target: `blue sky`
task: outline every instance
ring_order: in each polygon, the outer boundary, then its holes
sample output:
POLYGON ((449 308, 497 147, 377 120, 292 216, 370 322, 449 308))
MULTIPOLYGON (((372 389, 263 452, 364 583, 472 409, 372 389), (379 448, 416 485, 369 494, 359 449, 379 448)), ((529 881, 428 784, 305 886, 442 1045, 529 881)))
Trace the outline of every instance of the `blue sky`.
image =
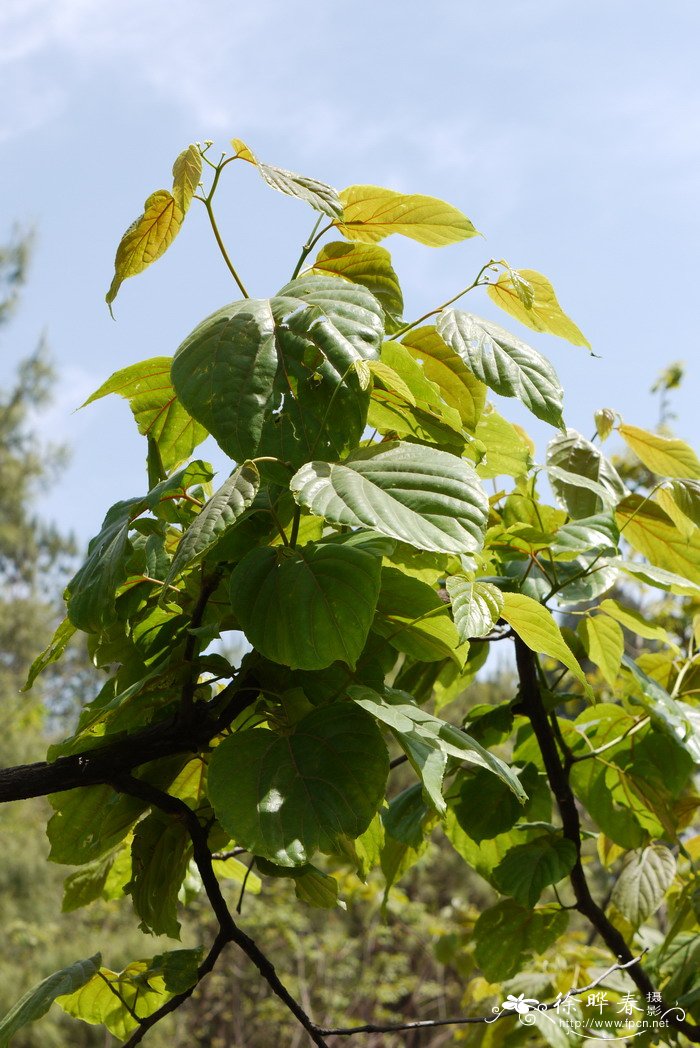
MULTIPOLYGON (((112 397, 74 415, 72 411, 113 371, 146 356, 171 354, 200 318, 238 296, 200 214, 194 208, 172 250, 145 274, 124 283, 112 321, 104 304, 117 242, 152 190, 169 185, 172 160, 190 141, 212 139, 224 149, 232 136, 241 137, 264 159, 343 187, 357 181, 440 196, 460 207, 487 237, 437 251, 395 238, 386 241, 405 286, 408 317, 417 316, 466 284, 491 255, 549 275, 563 305, 587 335, 600 360, 549 336, 518 332, 554 362, 567 394, 567 423, 590 434, 594 408, 611 405, 635 425, 654 426, 658 407, 647 391, 658 371, 672 360, 685 359, 691 370, 675 402, 678 435, 700 445, 696 368, 700 222, 700 88, 696 71, 700 24, 698 0, 661 5, 643 0, 501 0, 499 4, 360 0, 351 5, 207 0, 4 0, 0 9, 2 236, 17 221, 37 226, 35 262, 21 310, 0 344, 0 382, 45 330, 60 377, 55 405, 37 421, 44 434, 73 446, 72 464, 59 487, 43 498, 44 511, 84 539, 96 531, 109 504, 143 491, 143 449, 126 404, 112 397)), ((220 226, 244 279, 255 296, 269 295, 285 282, 314 217, 311 211, 266 189, 252 170, 234 165, 220 192, 220 226)), ((509 324, 481 292, 465 308, 509 324)), ((542 457, 548 429, 528 422, 542 457)), ((507 417, 527 420, 507 403, 507 417)))

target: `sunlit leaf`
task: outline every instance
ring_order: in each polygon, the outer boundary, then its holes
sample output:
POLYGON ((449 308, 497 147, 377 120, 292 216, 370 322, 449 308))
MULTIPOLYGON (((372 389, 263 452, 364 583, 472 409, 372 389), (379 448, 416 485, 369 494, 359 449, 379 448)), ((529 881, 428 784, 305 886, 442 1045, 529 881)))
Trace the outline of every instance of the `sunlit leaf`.
POLYGON ((245 462, 238 467, 205 505, 184 534, 176 550, 165 585, 170 584, 185 568, 193 565, 205 555, 208 549, 232 527, 247 507, 251 505, 259 487, 260 477, 256 465, 251 462, 245 462))
POLYGON ((144 212, 126 231, 118 247, 115 259, 115 274, 106 297, 106 301, 109 306, 116 297, 122 283, 126 279, 143 271, 166 251, 179 231, 184 218, 183 209, 168 190, 159 190, 150 195, 144 205, 144 212))
POLYGON ((588 656, 593 663, 599 667, 605 679, 610 686, 614 687, 620 667, 622 656, 624 652, 624 639, 621 627, 617 622, 603 615, 585 617, 579 625, 578 632, 584 644, 588 656))
POLYGON ((495 585, 461 576, 452 576, 447 578, 446 587, 451 600, 454 620, 461 640, 484 637, 489 633, 500 616, 503 605, 503 594, 495 585))
POLYGON ((272 188, 284 194, 304 201, 316 210, 335 220, 342 215, 342 205, 336 190, 320 181, 259 161, 249 148, 239 139, 233 139, 232 143, 236 156, 254 165, 265 182, 272 188))
POLYGON ((83 407, 109 394, 115 393, 125 398, 129 403, 140 433, 153 438, 157 444, 163 466, 167 472, 189 458, 193 451, 207 436, 207 430, 191 417, 177 397, 170 378, 172 357, 156 357, 132 365, 116 372, 85 401, 83 407))
POLYGON ((460 355, 443 340, 434 325, 414 329, 403 336, 402 343, 421 364, 426 377, 437 386, 446 403, 457 410, 466 429, 473 432, 483 412, 486 395, 486 387, 465 364, 460 355))
POLYGON ((324 245, 314 261, 310 271, 320 275, 328 275, 341 277, 364 286, 371 292, 390 316, 399 318, 403 311, 403 298, 398 278, 392 266, 390 253, 380 246, 336 241, 324 245))
POLYGON ((474 552, 481 547, 488 508, 486 497, 473 468, 466 462, 437 449, 397 442, 387 442, 377 446, 355 451, 341 463, 309 462, 292 478, 291 489, 297 503, 332 524, 371 528, 421 549, 440 552, 474 552))
POLYGON ((520 593, 504 592, 503 597, 503 605, 501 609, 501 617, 505 619, 531 650, 542 653, 556 659, 565 665, 582 684, 587 693, 591 695, 591 689, 581 668, 562 636, 559 627, 550 612, 536 601, 520 593))
POLYGON ((700 584, 700 530, 696 530, 690 538, 684 537, 661 507, 637 494, 631 494, 619 503, 616 510, 617 523, 626 541, 658 568, 674 573, 692 583, 700 584))
POLYGON ((439 315, 436 329, 446 343, 459 354, 466 365, 478 379, 502 396, 518 398, 539 418, 556 426, 562 425, 563 392, 553 366, 536 351, 501 327, 463 311, 448 309, 439 315))
POLYGON ((173 197, 183 213, 187 212, 194 194, 200 182, 202 171, 202 160, 200 152, 196 145, 190 144, 176 159, 173 166, 173 197))
POLYGON ((648 469, 655 473, 665 477, 678 478, 700 479, 700 462, 691 447, 680 439, 667 437, 632 426, 621 424, 618 431, 627 444, 648 469))
POLYGON ((475 958, 485 977, 493 982, 499 982, 514 975, 525 966, 527 957, 532 953, 542 953, 566 931, 569 916, 565 911, 546 909, 535 910, 520 906, 513 899, 506 899, 483 911, 477 920, 474 930, 474 937, 476 945, 475 958))
POLYGON ((626 493, 625 487, 615 469, 595 446, 575 430, 568 428, 565 434, 557 435, 549 444, 547 450, 547 471, 549 479, 558 501, 574 519, 590 517, 614 507, 626 493))
POLYGON ((461 667, 466 651, 460 651, 460 636, 450 616, 448 608, 431 586, 394 568, 385 567, 381 575, 381 587, 372 629, 388 640, 393 647, 419 661, 431 662, 451 658, 461 667))
POLYGON ((437 247, 457 242, 476 235, 477 231, 467 217, 452 206, 441 200, 429 196, 402 193, 372 185, 354 185, 342 191, 340 197, 343 206, 342 221, 336 223, 339 232, 350 240, 375 243, 392 234, 401 234, 428 246, 437 247))
POLYGON ((25 994, 4 1017, 0 1022, 0 1048, 7 1048, 13 1037, 22 1027, 42 1017, 59 996, 76 992, 95 975, 101 963, 101 956, 99 953, 88 959, 77 962, 51 975, 25 994))
POLYGON ((676 869, 676 862, 672 853, 668 848, 661 845, 651 845, 641 850, 628 854, 612 891, 611 901, 617 909, 630 923, 635 929, 645 922, 659 908, 668 889, 674 880, 676 869))
POLYGON ((502 309, 528 327, 534 330, 560 336, 575 345, 590 348, 589 342, 560 306, 551 283, 546 277, 535 271, 527 269, 513 270, 508 268, 501 273, 496 283, 487 285, 487 294, 502 309))

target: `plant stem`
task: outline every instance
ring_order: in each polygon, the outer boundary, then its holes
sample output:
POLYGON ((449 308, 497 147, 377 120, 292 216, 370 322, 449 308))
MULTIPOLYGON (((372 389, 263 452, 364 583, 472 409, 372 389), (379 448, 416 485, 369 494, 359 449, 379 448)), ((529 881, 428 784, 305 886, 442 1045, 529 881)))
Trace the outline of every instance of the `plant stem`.
POLYGON ((316 232, 322 219, 320 215, 307 241, 302 248, 301 253, 290 279, 293 280, 297 277, 305 260, 315 245, 334 225, 333 221, 327 225, 317 233, 316 232))
POLYGON ((481 277, 491 266, 495 264, 493 258, 482 267, 474 281, 468 286, 439 306, 431 310, 424 314, 416 320, 399 329, 400 330, 392 335, 393 340, 398 340, 401 336, 419 325, 431 317, 437 314, 478 286, 484 286, 481 282, 481 277))

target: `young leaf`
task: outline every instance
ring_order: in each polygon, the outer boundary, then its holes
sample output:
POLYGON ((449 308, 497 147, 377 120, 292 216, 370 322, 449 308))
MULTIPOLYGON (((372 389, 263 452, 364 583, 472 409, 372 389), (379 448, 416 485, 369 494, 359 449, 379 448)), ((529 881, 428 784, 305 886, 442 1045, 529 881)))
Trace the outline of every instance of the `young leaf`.
POLYGON ((403 337, 402 343, 421 364, 425 376, 438 387, 445 402, 458 412, 466 429, 473 433, 484 409, 486 394, 486 387, 465 364, 460 355, 445 342, 433 325, 412 330, 403 337))
POLYGON ((577 631, 581 637, 588 656, 592 662, 600 668, 604 678, 610 686, 614 688, 619 671, 624 650, 624 639, 621 627, 617 622, 603 615, 588 616, 581 621, 577 631))
POLYGON ((126 231, 118 247, 115 259, 115 274, 106 296, 106 303, 111 306, 124 280, 143 271, 166 251, 178 233, 184 219, 184 211, 169 191, 159 190, 150 195, 144 205, 144 212, 126 231))
POLYGON ((659 475, 672 478, 700 479, 700 462, 692 448, 680 439, 667 437, 628 425, 623 424, 619 426, 620 434, 631 449, 650 471, 659 475))
POLYGON ((328 275, 341 277, 364 286, 374 295, 389 316, 400 317, 403 311, 403 298, 398 278, 392 266, 390 253, 384 248, 374 245, 363 245, 341 241, 336 241, 324 245, 314 261, 311 272, 320 275, 328 275))
POLYGON ((233 139, 232 144, 238 158, 245 160, 257 168, 264 181, 272 188, 284 194, 304 201, 317 211, 334 219, 342 217, 342 204, 336 190, 320 181, 259 161, 248 147, 239 139, 233 139))
POLYGON ((545 887, 556 884, 565 877, 572 869, 577 857, 576 848, 572 841, 552 834, 546 834, 510 850, 493 873, 494 882, 499 891, 516 899, 522 906, 534 907, 545 887))
POLYGON ((597 434, 601 441, 605 441, 612 431, 616 420, 618 416, 614 410, 609 408, 603 408, 595 411, 594 418, 597 434))
POLYGON ((542 909, 538 910, 522 907, 510 898, 499 902, 481 913, 474 928, 474 937, 476 944, 475 958, 485 977, 491 982, 498 982, 511 977, 523 968, 530 953, 542 953, 566 931, 569 915, 564 911, 542 909))
POLYGON ((593 695, 585 676, 571 650, 565 642, 558 626, 551 613, 536 601, 521 593, 504 592, 503 597, 503 605, 501 615, 532 651, 539 652, 554 658, 566 666, 581 683, 588 696, 593 695))
POLYGON ((623 868, 614 886, 610 901, 635 929, 639 928, 660 906, 667 890, 673 882, 676 871, 676 862, 670 850, 662 845, 651 845, 643 849, 626 855, 623 868))
POLYGON ((365 831, 383 800, 389 764, 385 746, 374 720, 353 704, 342 702, 319 708, 298 722, 290 734, 280 735, 265 729, 242 730, 225 739, 213 752, 209 772, 209 793, 217 818, 234 839, 249 850, 285 867, 306 864, 317 850, 333 850, 337 836, 345 834, 354 839, 365 831))
POLYGON ((449 610, 432 587, 394 568, 386 567, 381 570, 381 587, 372 629, 388 640, 393 647, 418 661, 432 662, 450 658, 461 668, 466 652, 460 650, 460 636, 449 614, 449 610))
POLYGON ((286 547, 252 549, 239 563, 231 576, 230 595, 235 614, 249 641, 265 656, 292 669, 320 670, 339 660, 353 668, 364 647, 374 614, 380 587, 381 559, 351 542, 327 541, 293 549, 286 547))
POLYGON ((12 1038, 22 1027, 42 1017, 59 996, 76 992, 94 976, 102 961, 99 953, 88 959, 77 962, 51 975, 25 994, 4 1017, 0 1022, 0 1048, 8 1048, 12 1038))
POLYGON ((248 461, 238 467, 205 505, 184 534, 177 548, 164 586, 169 585, 186 568, 198 562, 206 553, 233 525, 255 498, 260 484, 260 477, 256 464, 248 461))
POLYGON ((192 144, 177 156, 173 166, 173 185, 172 194, 177 204, 185 214, 188 210, 192 199, 200 182, 202 171, 202 160, 200 152, 196 145, 192 144))
POLYGON ((109 394, 116 393, 128 401, 140 433, 153 438, 156 442, 164 469, 169 471, 190 457, 193 451, 207 436, 207 430, 192 418, 178 399, 170 379, 172 357, 156 357, 132 365, 116 372, 83 403, 82 408, 109 394))
POLYGON ((442 312, 438 318, 437 329, 444 341, 454 349, 474 375, 497 393, 506 397, 517 397, 539 418, 558 427, 562 425, 563 392, 556 373, 550 363, 536 351, 499 326, 465 312, 450 309, 442 312))
POLYGON ((452 610, 456 627, 462 641, 486 636, 499 619, 503 605, 503 594, 497 587, 489 583, 472 580, 463 576, 452 576, 447 578, 446 587, 452 602, 452 610))
POLYGON ((574 519, 590 517, 613 508, 626 494, 626 489, 615 469, 594 445, 573 429, 567 429, 565 434, 557 435, 549 444, 547 450, 547 473, 557 500, 574 519))
POLYGON ((401 234, 428 246, 439 247, 479 235, 471 222, 457 209, 443 201, 429 196, 401 193, 389 189, 368 185, 354 185, 342 191, 340 197, 343 207, 342 221, 336 223, 340 233, 349 240, 370 243, 375 243, 392 234, 401 234))
POLYGON ((487 294, 502 309, 528 327, 534 330, 560 336, 575 345, 590 348, 590 344, 579 329, 561 308, 550 281, 540 273, 529 269, 515 270, 508 268, 500 274, 497 283, 487 285, 487 294))
POLYGON ((636 494, 631 494, 619 503, 616 510, 616 519, 621 532, 632 547, 643 554, 654 566, 679 575, 691 583, 700 584, 700 530, 693 534, 690 539, 684 538, 667 514, 655 503, 636 494))
POLYGON ((406 750, 410 760, 413 755, 411 747, 415 743, 432 750, 440 750, 447 757, 453 757, 487 769, 505 783, 522 803, 528 798, 518 777, 503 761, 481 746, 465 732, 436 717, 409 701, 410 697, 401 692, 388 692, 388 701, 371 689, 360 685, 353 685, 348 690, 348 694, 358 705, 392 729, 403 746, 405 741, 409 744, 406 750))
POLYGON ((291 481, 291 490, 298 504, 333 524, 372 528, 381 533, 427 551, 463 553, 476 552, 481 548, 488 510, 487 499, 473 468, 465 461, 433 448, 398 442, 385 442, 378 446, 355 451, 341 463, 311 462, 302 467, 291 481))
POLYGON ((62 656, 69 642, 76 632, 76 627, 66 616, 56 629, 48 646, 33 662, 30 668, 25 685, 23 686, 22 691, 28 691, 32 686, 39 675, 46 667, 58 661, 62 656))

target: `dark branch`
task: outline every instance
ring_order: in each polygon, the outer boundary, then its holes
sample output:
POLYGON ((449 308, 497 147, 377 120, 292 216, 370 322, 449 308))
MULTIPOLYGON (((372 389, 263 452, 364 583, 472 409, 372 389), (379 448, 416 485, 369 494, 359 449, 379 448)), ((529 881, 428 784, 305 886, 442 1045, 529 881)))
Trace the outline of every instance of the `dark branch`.
MULTIPOLYGON (((181 800, 129 775, 115 777, 110 784, 117 790, 140 798, 153 807, 184 821, 193 844, 193 857, 220 930, 212 949, 200 969, 205 968, 198 980, 210 971, 226 942, 233 942, 248 956, 272 990, 282 1001, 307 1031, 313 1043, 321 1048, 328 1048, 320 1030, 282 983, 272 963, 251 938, 237 926, 228 908, 212 865, 212 856, 208 843, 208 831, 200 822, 195 812, 181 800)), ((193 986, 175 1006, 171 1001, 142 1022, 139 1030, 134 1033, 128 1045, 138 1044, 145 1031, 152 1026, 190 996, 193 991, 193 986)))
MULTIPOLYGON (((521 711, 529 718, 541 752, 548 780, 559 809, 564 837, 574 844, 576 851, 576 860, 569 876, 576 901, 576 910, 591 923, 616 958, 628 967, 629 974, 638 989, 645 995, 657 992, 647 974, 631 952, 623 936, 608 919, 603 910, 592 897, 581 862, 581 828, 578 810, 565 765, 561 761, 552 729, 542 700, 533 653, 517 635, 515 641, 516 661, 520 684, 521 711)), ((700 1043, 700 1028, 670 1015, 668 1021, 672 1027, 682 1033, 693 1043, 700 1043)), ((662 1011, 670 1011, 669 1005, 661 1000, 662 1011)))

